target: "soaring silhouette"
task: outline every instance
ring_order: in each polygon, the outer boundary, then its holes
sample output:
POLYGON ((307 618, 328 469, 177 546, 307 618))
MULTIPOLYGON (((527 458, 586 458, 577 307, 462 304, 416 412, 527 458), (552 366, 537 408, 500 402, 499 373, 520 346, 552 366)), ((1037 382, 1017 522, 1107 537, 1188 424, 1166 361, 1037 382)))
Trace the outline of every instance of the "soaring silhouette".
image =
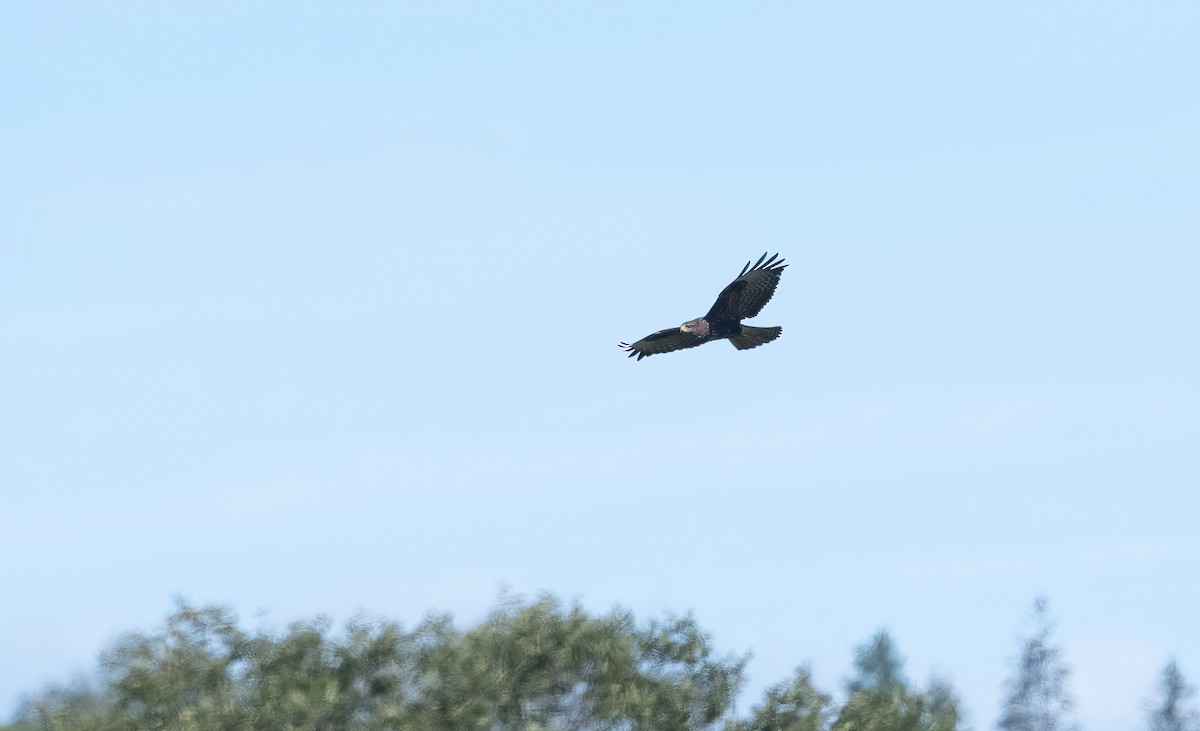
POLYGON ((773 296, 786 263, 775 254, 768 259, 765 252, 752 268, 748 262, 738 277, 722 290, 713 306, 705 316, 685 322, 677 328, 664 329, 651 334, 632 344, 621 342, 620 347, 639 360, 648 356, 697 346, 714 340, 727 339, 739 350, 753 348, 772 341, 780 336, 783 327, 755 327, 741 324, 741 320, 756 316, 773 296))

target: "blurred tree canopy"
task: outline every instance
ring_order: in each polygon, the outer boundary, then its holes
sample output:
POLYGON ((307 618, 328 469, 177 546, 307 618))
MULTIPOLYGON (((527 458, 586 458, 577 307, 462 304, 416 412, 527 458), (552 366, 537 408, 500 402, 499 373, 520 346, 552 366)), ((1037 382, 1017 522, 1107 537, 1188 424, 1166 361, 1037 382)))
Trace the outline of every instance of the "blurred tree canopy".
POLYGON ((958 701, 951 688, 944 681, 934 680, 926 691, 912 689, 903 672, 903 662, 889 633, 882 628, 854 652, 856 675, 847 681, 848 698, 831 726, 832 731, 954 731, 959 725, 958 701))
MULTIPOLYGON (((409 630, 389 620, 358 618, 336 631, 326 617, 292 624, 283 629, 245 630, 229 608, 181 603, 158 631, 128 633, 101 655, 97 676, 46 689, 24 702, 13 722, 0 731, 419 731, 673 731, 686 729, 732 731, 957 731, 964 723, 960 700, 948 682, 934 677, 924 688, 914 686, 904 673, 904 660, 888 630, 880 629, 854 650, 853 670, 839 699, 817 687, 807 666, 765 690, 762 700, 740 716, 734 704, 743 687, 748 656, 720 655, 690 614, 640 622, 624 609, 597 616, 546 594, 531 600, 505 596, 485 620, 463 631, 446 615, 430 615, 409 630)), ((1003 731, 1072 731, 1069 670, 1052 638, 1053 625, 1045 597, 1035 600, 1030 634, 1022 639, 997 727, 1003 731)), ((1157 695, 1147 706, 1149 727, 1156 731, 1200 731, 1200 717, 1189 703, 1195 692, 1173 659, 1163 670, 1157 695)))
POLYGON ((362 731, 390 729, 453 730, 597 730, 852 731, 860 729, 956 729, 958 703, 948 686, 936 683, 924 692, 909 688, 891 638, 882 630, 860 649, 846 704, 838 709, 831 696, 817 689, 806 667, 768 690, 746 719, 736 717, 733 704, 742 686, 747 656, 717 655, 709 637, 689 615, 640 623, 623 609, 598 616, 543 595, 532 602, 506 597, 484 622, 463 632, 445 615, 431 615, 410 630, 388 620, 355 620, 336 632, 326 618, 294 623, 281 630, 245 630, 229 608, 181 604, 157 632, 127 634, 102 655, 96 679, 48 689, 27 701, 10 729, 135 731, 162 730, 362 731))

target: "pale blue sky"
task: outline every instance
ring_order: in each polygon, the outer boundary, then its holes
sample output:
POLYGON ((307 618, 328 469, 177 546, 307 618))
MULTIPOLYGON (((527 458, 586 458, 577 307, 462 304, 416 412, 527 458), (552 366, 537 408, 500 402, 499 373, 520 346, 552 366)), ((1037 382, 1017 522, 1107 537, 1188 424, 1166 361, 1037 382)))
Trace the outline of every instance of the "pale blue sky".
POLYGON ((1200 337, 1200 5, 1097 3, 378 3, 8 4, 0 9, 0 338, 0 479, 7 508, 0 540, 0 715, 43 684, 88 669, 117 633, 158 623, 179 594, 285 620, 325 612, 342 619, 360 608, 413 623, 433 608, 472 622, 494 604, 499 586, 576 598, 600 612, 619 602, 645 617, 691 608, 722 650, 755 653, 744 708, 803 661, 826 689, 839 689, 855 645, 886 624, 921 682, 936 670, 960 689, 975 728, 991 728, 1021 622, 1038 592, 1051 597, 1083 722, 1100 731, 1132 729, 1167 657, 1200 682, 1200 337), (722 343, 633 363, 615 345, 702 314, 742 265, 768 249, 791 263, 758 324, 784 326, 782 340, 746 353, 722 343))

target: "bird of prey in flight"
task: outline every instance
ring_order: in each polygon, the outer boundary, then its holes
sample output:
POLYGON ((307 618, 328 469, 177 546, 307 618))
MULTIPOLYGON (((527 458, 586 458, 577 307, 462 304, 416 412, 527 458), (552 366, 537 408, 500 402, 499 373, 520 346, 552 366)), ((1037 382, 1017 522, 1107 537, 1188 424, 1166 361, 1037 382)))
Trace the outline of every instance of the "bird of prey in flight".
POLYGON ((698 346, 714 340, 727 339, 739 350, 754 348, 774 340, 782 334, 782 327, 758 327, 740 324, 742 320, 756 316, 772 297, 777 287, 783 270, 787 265, 775 254, 768 259, 766 252, 752 267, 748 261, 738 277, 721 291, 711 309, 702 317, 684 322, 681 326, 657 331, 633 343, 619 342, 620 347, 639 359, 653 355, 698 346))

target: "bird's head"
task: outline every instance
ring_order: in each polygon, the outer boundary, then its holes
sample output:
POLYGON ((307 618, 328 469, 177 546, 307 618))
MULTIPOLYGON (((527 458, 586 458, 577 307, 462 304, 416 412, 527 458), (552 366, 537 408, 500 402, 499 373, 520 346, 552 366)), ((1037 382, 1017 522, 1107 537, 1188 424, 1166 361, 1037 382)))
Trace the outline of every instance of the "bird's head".
POLYGON ((680 327, 681 332, 688 333, 698 337, 704 338, 708 337, 708 324, 702 317, 684 322, 680 327))

